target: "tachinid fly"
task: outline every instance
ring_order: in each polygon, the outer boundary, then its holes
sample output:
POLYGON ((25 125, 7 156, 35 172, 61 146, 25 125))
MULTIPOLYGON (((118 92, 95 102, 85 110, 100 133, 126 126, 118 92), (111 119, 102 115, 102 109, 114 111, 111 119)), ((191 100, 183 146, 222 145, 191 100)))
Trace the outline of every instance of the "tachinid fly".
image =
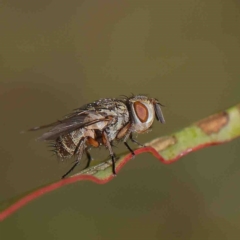
POLYGON ((76 161, 69 171, 62 176, 62 178, 66 177, 79 163, 85 151, 88 159, 88 167, 92 158, 87 150, 91 147, 97 147, 104 145, 109 151, 112 161, 112 171, 114 175, 116 174, 115 169, 115 155, 112 149, 113 141, 117 140, 122 140, 130 152, 134 155, 134 151, 129 146, 127 142, 128 138, 133 142, 141 146, 144 146, 133 138, 133 133, 143 133, 147 131, 153 123, 155 115, 157 120, 164 124, 165 121, 161 109, 161 105, 156 98, 149 98, 143 95, 137 95, 137 96, 117 98, 109 98, 101 99, 83 106, 75 110, 63 119, 50 124, 33 128, 28 130, 33 131, 45 128, 51 128, 49 131, 44 133, 38 140, 50 141, 54 141, 54 152, 61 158, 65 158, 76 157, 76 161))

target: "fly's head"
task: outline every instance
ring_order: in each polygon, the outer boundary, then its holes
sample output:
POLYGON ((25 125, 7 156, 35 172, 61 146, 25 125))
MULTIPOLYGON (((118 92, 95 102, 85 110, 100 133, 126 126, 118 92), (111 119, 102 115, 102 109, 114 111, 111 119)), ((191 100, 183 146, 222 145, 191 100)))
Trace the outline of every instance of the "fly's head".
POLYGON ((161 105, 158 101, 158 100, 153 98, 149 98, 145 96, 135 96, 128 99, 128 104, 131 116, 132 122, 132 129, 133 131, 138 133, 142 133, 148 130, 151 126, 153 123, 155 115, 156 119, 162 123, 166 123, 165 122, 162 111, 161 110, 161 105))

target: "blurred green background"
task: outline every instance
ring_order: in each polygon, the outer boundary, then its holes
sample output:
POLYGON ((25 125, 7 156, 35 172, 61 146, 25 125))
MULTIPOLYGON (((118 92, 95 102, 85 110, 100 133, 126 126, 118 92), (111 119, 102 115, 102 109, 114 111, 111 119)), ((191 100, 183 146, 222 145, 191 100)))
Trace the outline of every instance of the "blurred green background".
MULTIPOLYGON (((31 1, 1 0, 0 26, 1 30, 0 45, 0 99, 1 119, 0 130, 1 134, 0 145, 1 162, 0 175, 0 202, 42 185, 59 179, 71 165, 72 161, 59 162, 48 150, 45 144, 33 140, 42 133, 18 134, 21 130, 53 121, 60 118, 75 108, 102 97, 116 97, 122 94, 144 93, 157 98, 167 107, 163 108, 167 124, 163 125, 156 123, 151 133, 138 136, 139 141, 146 142, 156 137, 169 134, 195 121, 240 102, 239 90, 240 86, 240 0, 147 0, 143 1, 125 0, 85 0, 71 1, 53 0, 31 1)), ((81 182, 68 186, 46 195, 23 208, 0 224, 0 239, 138 239, 239 239, 240 233, 240 156, 239 139, 232 142, 192 153, 174 164, 165 166, 148 154, 139 156, 126 165, 114 180, 105 185, 99 185, 89 182, 81 182)), ((91 151, 94 158, 104 159, 109 153, 103 149, 91 151)), ((115 151, 120 154, 125 148, 119 144, 115 151)))

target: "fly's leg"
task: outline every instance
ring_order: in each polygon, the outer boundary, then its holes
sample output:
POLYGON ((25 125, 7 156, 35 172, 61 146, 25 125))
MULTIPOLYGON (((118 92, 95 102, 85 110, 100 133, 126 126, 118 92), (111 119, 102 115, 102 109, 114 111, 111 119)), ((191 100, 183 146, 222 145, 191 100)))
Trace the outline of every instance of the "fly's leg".
POLYGON ((109 151, 112 161, 112 171, 113 175, 117 176, 116 175, 115 166, 115 162, 116 158, 114 152, 113 152, 111 144, 105 131, 103 131, 103 136, 104 142, 109 151))
POLYGON ((123 141, 125 145, 131 153, 133 158, 135 157, 135 153, 134 152, 130 147, 127 142, 127 138, 128 140, 129 136, 132 141, 131 136, 132 134, 131 129, 126 135, 123 141))
POLYGON ((87 158, 88 162, 87 160, 87 165, 86 165, 85 169, 89 167, 91 162, 93 159, 90 154, 88 150, 87 149, 85 150, 87 158))
POLYGON ((78 154, 77 158, 74 164, 62 177, 62 179, 64 178, 73 171, 78 164, 79 164, 80 160, 82 157, 85 147, 85 143, 86 139, 84 138, 80 140, 74 152, 74 155, 78 154))
POLYGON ((135 139, 134 140, 133 135, 131 132, 130 136, 130 140, 136 144, 142 147, 144 147, 146 146, 140 143, 135 139))
POLYGON ((134 152, 130 147, 127 142, 124 142, 125 145, 131 153, 133 158, 134 156, 135 158, 135 153, 134 152))
POLYGON ((67 175, 71 173, 79 163, 79 160, 76 160, 75 164, 62 176, 62 179, 64 179, 67 175))

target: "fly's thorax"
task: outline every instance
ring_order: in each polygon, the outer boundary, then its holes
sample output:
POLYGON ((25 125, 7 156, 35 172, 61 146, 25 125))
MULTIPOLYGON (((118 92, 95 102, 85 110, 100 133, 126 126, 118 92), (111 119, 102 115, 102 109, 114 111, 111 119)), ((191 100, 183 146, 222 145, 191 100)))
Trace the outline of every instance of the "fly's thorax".
POLYGON ((115 108, 108 114, 111 114, 113 116, 113 120, 108 126, 106 129, 106 132, 110 141, 114 140, 116 137, 119 131, 130 121, 129 112, 127 107, 126 104, 121 101, 115 101, 115 108))
POLYGON ((155 115, 154 107, 151 99, 150 99, 145 96, 136 96, 134 97, 129 99, 128 103, 130 112, 131 112, 132 124, 132 131, 136 132, 137 133, 141 133, 145 132, 150 128, 153 123, 155 115))
POLYGON ((94 123, 86 127, 87 129, 91 130, 96 129, 101 130, 105 128, 108 123, 108 121, 105 121, 104 118, 105 116, 103 114, 94 112, 93 113, 89 112, 87 118, 86 116, 85 122, 89 122, 96 121, 96 123, 94 123))

